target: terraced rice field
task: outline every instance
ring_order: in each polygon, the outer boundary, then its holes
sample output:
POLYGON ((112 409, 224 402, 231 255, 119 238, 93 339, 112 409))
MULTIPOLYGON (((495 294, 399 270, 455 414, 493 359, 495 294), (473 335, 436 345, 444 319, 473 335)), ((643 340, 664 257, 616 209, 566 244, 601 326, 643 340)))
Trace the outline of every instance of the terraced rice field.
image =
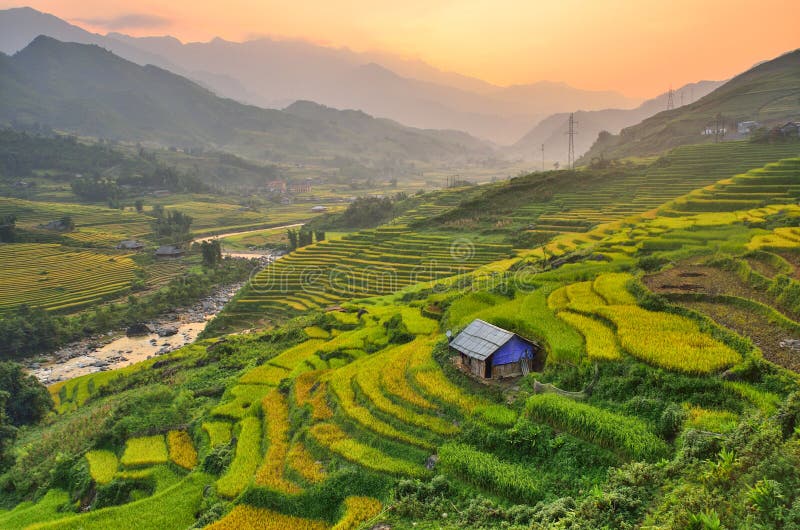
POLYGON ((641 175, 615 179, 603 184, 556 195, 550 203, 535 204, 519 210, 514 216, 526 219, 536 219, 535 231, 552 232, 585 232, 595 225, 622 219, 654 209, 675 198, 718 181, 765 165, 776 160, 800 156, 800 149, 794 144, 770 145, 755 145, 744 142, 729 142, 721 144, 711 144, 684 146, 675 149, 641 175))
POLYGON ((20 304, 42 307, 49 310, 73 310, 104 299, 118 295, 128 289, 135 277, 136 264, 127 256, 106 254, 85 250, 76 250, 53 244, 20 244, 0 244, 0 312, 8 310, 20 304))
POLYGON ((390 225, 373 230, 366 230, 331 241, 324 241, 298 250, 274 263, 256 276, 230 312, 237 314, 246 314, 275 319, 310 309, 331 306, 351 299, 390 294, 415 283, 433 281, 469 272, 481 266, 511 256, 511 245, 473 242, 444 236, 415 233, 403 225, 390 225))
POLYGON ((667 209, 679 212, 720 212, 753 209, 769 204, 794 203, 800 196, 800 158, 791 158, 768 164, 764 166, 721 181, 713 185, 690 194, 672 203, 667 209))
POLYGON ((68 216, 72 218, 76 226, 76 231, 65 235, 78 242, 93 241, 117 244, 120 240, 146 237, 151 231, 151 218, 139 213, 85 205, 28 201, 20 199, 0 198, 0 215, 15 215, 17 219, 17 226, 26 229, 36 229, 40 225, 68 216))

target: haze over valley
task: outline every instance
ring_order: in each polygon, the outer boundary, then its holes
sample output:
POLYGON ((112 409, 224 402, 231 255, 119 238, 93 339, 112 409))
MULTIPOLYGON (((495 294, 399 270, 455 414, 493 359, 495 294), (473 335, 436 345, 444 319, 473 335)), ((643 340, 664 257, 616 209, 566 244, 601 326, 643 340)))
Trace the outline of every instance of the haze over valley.
POLYGON ((795 29, 800 7, 773 0, 752 4, 673 2, 371 1, 97 2, 93 0, 33 0, 25 7, 0 0, 0 528, 100 530, 340 530, 747 529, 800 528, 800 43, 795 29))

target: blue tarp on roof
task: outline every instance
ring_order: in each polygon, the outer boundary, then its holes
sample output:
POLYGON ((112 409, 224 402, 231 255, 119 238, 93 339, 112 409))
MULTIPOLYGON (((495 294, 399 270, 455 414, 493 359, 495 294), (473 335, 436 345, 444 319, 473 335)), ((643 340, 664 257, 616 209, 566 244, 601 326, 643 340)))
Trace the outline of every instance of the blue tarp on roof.
POLYGON ((518 336, 514 335, 511 339, 498 349, 492 357, 491 362, 492 366, 502 365, 517 362, 523 359, 529 359, 533 358, 533 345, 527 341, 518 336))
POLYGON ((492 365, 506 364, 517 361, 525 356, 532 358, 535 345, 513 333, 488 323, 477 318, 470 324, 449 343, 451 347, 469 357, 480 360, 485 360, 494 354, 492 365))

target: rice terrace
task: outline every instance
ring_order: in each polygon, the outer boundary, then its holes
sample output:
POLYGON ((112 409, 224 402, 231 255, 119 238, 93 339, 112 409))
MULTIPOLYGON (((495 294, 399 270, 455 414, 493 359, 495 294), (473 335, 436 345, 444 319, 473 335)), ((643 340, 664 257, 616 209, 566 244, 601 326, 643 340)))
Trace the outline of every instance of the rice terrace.
POLYGON ((78 0, 20 6, 0 0, 0 529, 280 530, 800 529, 800 52, 796 29, 800 8, 771 0, 733 5, 620 2, 613 14, 601 3, 518 2, 342 5, 311 0, 295 7, 231 0, 222 11, 210 2, 100 6, 78 0), (567 34, 579 55, 562 48, 567 34))

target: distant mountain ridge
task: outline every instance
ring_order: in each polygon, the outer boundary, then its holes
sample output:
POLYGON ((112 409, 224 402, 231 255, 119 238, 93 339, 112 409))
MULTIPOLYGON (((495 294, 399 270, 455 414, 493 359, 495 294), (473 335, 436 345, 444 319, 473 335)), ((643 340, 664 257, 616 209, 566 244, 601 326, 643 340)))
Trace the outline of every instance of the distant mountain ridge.
POLYGON ((512 144, 544 116, 576 108, 593 109, 635 107, 640 101, 613 92, 579 90, 560 83, 545 82, 508 87, 498 87, 477 79, 450 72, 443 72, 423 62, 380 53, 357 53, 349 50, 328 48, 305 42, 262 39, 239 43, 217 39, 204 43, 183 43, 171 37, 135 38, 116 33, 104 36, 91 33, 55 17, 26 7, 0 11, 0 52, 15 53, 41 34, 64 41, 99 45, 139 65, 152 64, 196 81, 221 96, 264 107, 281 108, 297 100, 309 100, 337 108, 360 109, 374 116, 385 117, 414 127, 462 130, 500 144, 512 144))
POLYGON ((24 49, 12 56, 0 55, 0 124, 38 123, 83 135, 122 140, 160 143, 165 146, 210 147, 257 159, 275 162, 322 160, 342 156, 368 164, 386 163, 395 160, 440 163, 491 156, 493 151, 490 146, 462 132, 420 130, 406 127, 389 120, 377 119, 360 112, 340 111, 312 103, 297 104, 304 112, 291 107, 285 111, 247 106, 230 99, 223 99, 188 79, 155 66, 139 66, 95 45, 64 43, 41 35, 24 49))
POLYGON ((760 64, 733 78, 706 96, 688 105, 659 113, 635 125, 622 129, 619 135, 602 135, 585 156, 584 161, 596 157, 613 158, 656 154, 680 145, 703 143, 716 141, 715 135, 702 133, 709 128, 715 128, 718 121, 726 131, 723 140, 735 135, 737 123, 744 121, 755 121, 767 127, 791 120, 800 120, 800 48, 760 64))
MULTIPOLYGON (((578 110, 574 113, 576 123, 575 150, 576 156, 581 156, 591 148, 601 131, 606 131, 616 135, 623 128, 636 124, 666 108, 668 92, 642 103, 639 107, 632 109, 607 109, 594 111, 578 110)), ((568 141, 567 133, 569 113, 557 113, 546 118, 540 122, 516 143, 504 151, 511 155, 534 161, 541 161, 541 148, 544 144, 545 158, 548 162, 564 163, 567 159, 568 141)), ((725 81, 701 81, 686 85, 674 91, 674 104, 680 107, 682 95, 684 101, 699 99, 722 85, 725 81)))

